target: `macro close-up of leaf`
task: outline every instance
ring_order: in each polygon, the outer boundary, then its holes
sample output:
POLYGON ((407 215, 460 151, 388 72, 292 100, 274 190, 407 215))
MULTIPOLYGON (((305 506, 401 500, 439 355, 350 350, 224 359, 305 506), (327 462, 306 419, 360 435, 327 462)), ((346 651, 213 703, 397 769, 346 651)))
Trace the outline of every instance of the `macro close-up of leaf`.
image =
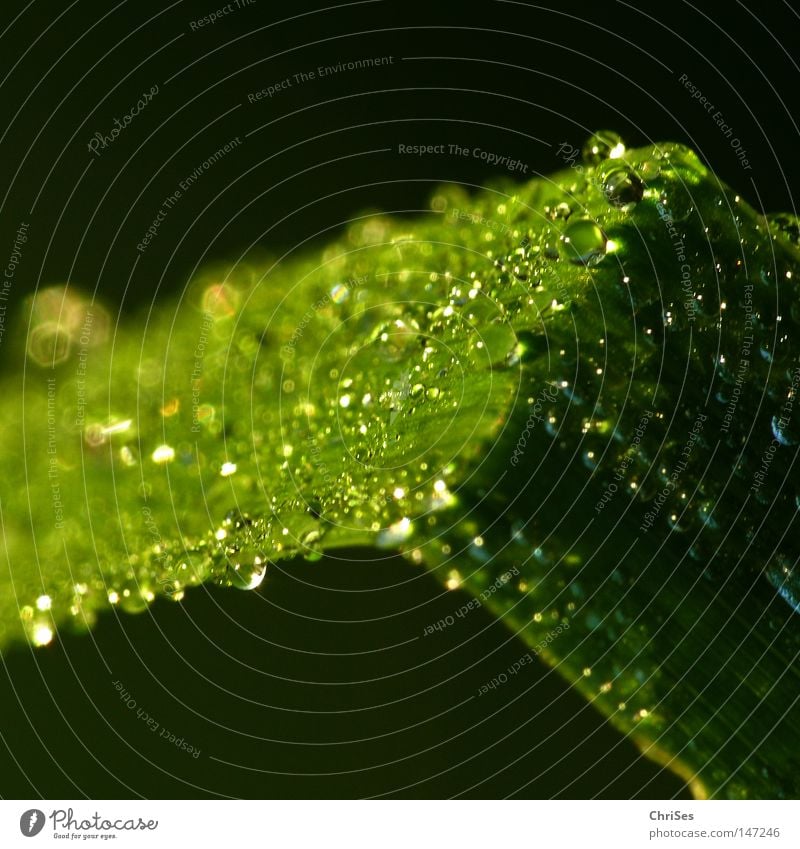
POLYGON ((426 211, 401 216, 365 211, 334 237, 324 234, 284 254, 223 264, 212 254, 199 259, 184 291, 114 319, 101 299, 73 285, 43 287, 29 297, 4 345, 2 466, 3 568, 0 572, 0 652, 27 644, 48 653, 63 635, 91 631, 102 617, 140 613, 161 598, 180 604, 205 583, 269 594, 272 578, 333 551, 361 547, 404 555, 409 573, 428 570, 454 600, 452 612, 429 626, 431 640, 476 606, 502 621, 519 642, 519 661, 484 686, 493 690, 539 657, 650 758, 678 774, 697 798, 794 798, 800 791, 797 753, 785 745, 798 725, 800 574, 795 570, 800 479, 794 465, 800 440, 797 278, 800 273, 800 223, 793 215, 756 213, 747 183, 730 188, 681 143, 628 148, 616 134, 603 130, 578 150, 562 144, 562 171, 526 180, 494 179, 484 186, 440 185, 426 211))

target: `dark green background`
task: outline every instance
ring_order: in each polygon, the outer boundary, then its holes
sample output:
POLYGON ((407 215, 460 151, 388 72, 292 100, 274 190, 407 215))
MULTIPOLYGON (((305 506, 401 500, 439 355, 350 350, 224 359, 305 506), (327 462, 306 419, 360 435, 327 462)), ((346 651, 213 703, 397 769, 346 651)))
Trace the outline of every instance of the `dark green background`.
MULTIPOLYGON (((688 143, 757 207, 789 210, 796 177, 795 61, 742 6, 725 6, 725 21, 715 22, 683 4, 657 4, 645 13, 618 2, 548 8, 512 3, 357 2, 306 15, 304 7, 259 1, 196 33, 188 23, 218 8, 209 3, 99 2, 8 4, 3 13, 0 238, 8 253, 20 221, 30 222, 30 238, 13 290, 6 332, 23 333, 22 302, 27 291, 69 280, 130 322, 153 301, 181 291, 200 264, 272 258, 324 242, 366 208, 413 215, 440 181, 478 185, 503 174, 474 158, 399 156, 396 145, 450 143, 490 150, 528 162, 528 177, 558 169, 557 144, 578 144, 597 127, 614 127, 633 146, 669 139, 688 143), (138 263, 136 246, 167 195, 207 157, 236 135, 245 141, 186 192, 138 263), (246 95, 308 68, 383 54, 395 56, 393 64, 296 85, 254 105, 246 95), (678 81, 684 72, 716 104, 747 149, 753 171, 744 171, 713 120, 678 81), (155 83, 160 94, 97 160, 85 147, 96 130, 105 133, 155 83)), ((381 794, 415 796, 685 796, 681 782, 643 758, 550 670, 530 664, 500 690, 476 699, 477 689, 524 655, 523 645, 479 609, 442 633, 422 638, 425 627, 460 608, 466 597, 443 591, 422 569, 376 552, 340 552, 337 557, 275 568, 257 593, 196 589, 181 606, 159 601, 143 616, 106 615, 90 637, 63 635, 44 652, 21 647, 3 654, 0 678, 0 792, 5 797, 158 796, 347 797, 381 794), (160 739, 119 700, 115 679, 163 726, 202 750, 198 760, 160 739)), ((777 34, 796 30, 797 18, 789 8, 776 4, 759 14, 777 34)), ((0 365, 6 372, 22 365, 4 345, 0 365)))

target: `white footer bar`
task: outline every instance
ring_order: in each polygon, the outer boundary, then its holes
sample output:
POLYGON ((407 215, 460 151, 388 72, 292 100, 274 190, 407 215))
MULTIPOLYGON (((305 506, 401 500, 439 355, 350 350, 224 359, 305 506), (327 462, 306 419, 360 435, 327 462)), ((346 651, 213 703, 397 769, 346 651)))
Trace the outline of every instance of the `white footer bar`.
POLYGON ((646 847, 793 847, 800 847, 800 803, 769 801, 648 802, 644 801, 196 801, 0 801, 0 847, 74 844, 156 847, 274 847, 278 849, 427 849, 431 847, 473 849, 502 846, 512 849, 537 849, 542 846, 637 848, 646 847))

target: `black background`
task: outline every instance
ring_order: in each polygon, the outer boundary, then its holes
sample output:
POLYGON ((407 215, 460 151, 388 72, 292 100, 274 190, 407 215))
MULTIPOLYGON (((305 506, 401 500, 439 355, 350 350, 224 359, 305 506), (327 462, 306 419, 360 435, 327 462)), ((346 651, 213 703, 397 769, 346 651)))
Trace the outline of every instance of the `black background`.
MULTIPOLYGON (((17 226, 28 221, 31 230, 6 323, 10 333, 26 292, 64 281, 90 292, 130 324, 152 301, 181 291, 201 265, 283 256, 323 242, 368 208, 408 216, 425 207, 434 185, 447 180, 477 186, 503 173, 473 157, 399 155, 397 145, 451 143, 490 150, 528 163, 526 179, 562 167, 556 151, 562 140, 578 146, 595 128, 612 128, 632 147, 667 140, 685 142, 758 209, 791 210, 797 178, 798 15, 788 4, 576 4, 364 2, 312 9, 258 0, 195 32, 189 23, 219 8, 207 3, 98 2, 6 4, 1 25, 3 119, 0 123, 0 236, 10 252, 17 226), (205 159, 235 136, 243 142, 185 193, 144 255, 135 248, 166 197, 205 159), (95 132, 106 133, 155 84, 158 95, 98 158, 86 148, 95 132), (392 64, 296 83, 292 75, 322 65, 392 55, 392 64), (752 167, 746 171, 714 119, 679 81, 685 73, 730 124, 752 167), (247 95, 289 77, 292 86, 252 104, 247 95)), ((0 793, 7 797, 247 796, 256 797, 447 796, 685 797, 683 782, 645 759, 551 671, 529 664, 501 691, 475 699, 478 686, 515 662, 525 649, 480 609, 440 635, 421 637, 426 626, 455 611, 465 600, 399 559, 342 551, 336 557, 277 569, 255 594, 200 588, 181 605, 158 602, 143 616, 106 615, 89 638, 64 635, 44 652, 19 647, 3 655, 0 676, 0 793), (158 723, 202 750, 197 760, 153 735, 118 698, 116 679, 158 723)), ((0 364, 5 371, 19 366, 7 349, 0 364)))

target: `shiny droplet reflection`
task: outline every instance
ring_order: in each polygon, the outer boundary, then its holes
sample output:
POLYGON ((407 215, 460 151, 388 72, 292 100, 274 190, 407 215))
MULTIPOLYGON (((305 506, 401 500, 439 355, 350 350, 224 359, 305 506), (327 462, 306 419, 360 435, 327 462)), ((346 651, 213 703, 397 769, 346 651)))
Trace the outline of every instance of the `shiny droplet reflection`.
POLYGON ((607 239, 602 229, 592 220, 588 218, 571 219, 565 228, 562 237, 562 246, 565 257, 574 264, 583 265, 593 265, 597 263, 605 256, 607 248, 607 239))
POLYGON ((632 170, 624 166, 610 171, 606 176, 603 183, 603 189, 606 196, 611 203, 622 209, 629 210, 642 199, 644 190, 642 182, 632 170))
POLYGON ((585 163, 592 165, 596 165, 607 159, 613 159, 621 157, 625 151, 625 146, 621 138, 617 133, 607 130, 602 130, 596 132, 589 137, 582 148, 582 156, 585 163))

